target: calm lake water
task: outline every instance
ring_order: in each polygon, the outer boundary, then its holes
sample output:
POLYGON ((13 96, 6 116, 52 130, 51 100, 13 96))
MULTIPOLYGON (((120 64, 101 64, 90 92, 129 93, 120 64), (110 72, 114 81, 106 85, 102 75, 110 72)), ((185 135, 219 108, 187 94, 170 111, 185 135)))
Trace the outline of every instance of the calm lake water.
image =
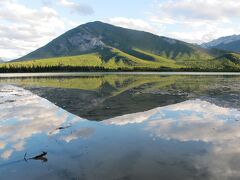
POLYGON ((18 77, 0 78, 0 180, 14 180, 19 179, 28 180, 46 180, 50 179, 57 180, 67 179, 80 180, 187 180, 225 180, 240 179, 240 75, 195 75, 145 74, 108 74, 54 75, 54 77, 18 77))

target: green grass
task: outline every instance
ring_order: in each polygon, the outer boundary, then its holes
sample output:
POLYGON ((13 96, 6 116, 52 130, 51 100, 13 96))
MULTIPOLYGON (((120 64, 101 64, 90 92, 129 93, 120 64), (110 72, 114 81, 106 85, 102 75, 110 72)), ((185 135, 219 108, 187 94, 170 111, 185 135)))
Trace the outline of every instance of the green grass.
POLYGON ((149 53, 143 52, 145 51, 135 50, 143 53, 144 53, 156 59, 156 61, 150 61, 135 57, 117 49, 113 48, 112 47, 112 52, 116 54, 116 56, 111 59, 110 60, 109 62, 105 64, 105 67, 112 68, 114 69, 116 67, 136 67, 157 68, 164 67, 175 68, 179 68, 182 66, 177 65, 173 60, 169 60, 149 53))
POLYGON ((197 56, 192 59, 182 60, 181 59, 175 60, 160 56, 135 48, 132 49, 132 53, 129 54, 118 49, 109 47, 97 53, 92 53, 81 55, 76 56, 60 57, 44 59, 25 61, 14 62, 4 63, 0 64, 0 68, 4 68, 8 69, 15 68, 34 68, 38 67, 42 68, 49 67, 99 67, 107 69, 116 70, 120 68, 123 69, 133 70, 134 68, 147 69, 156 69, 166 68, 177 71, 183 69, 188 69, 202 71, 224 71, 228 70, 233 71, 240 71, 240 55, 235 53, 227 53, 215 58, 208 56, 197 56))
POLYGON ((158 56, 154 54, 143 51, 139 49, 133 49, 136 51, 146 55, 152 57, 155 61, 156 62, 160 64, 161 64, 161 66, 165 67, 180 68, 185 67, 184 65, 180 65, 176 63, 177 62, 171 59, 165 58, 164 57, 158 56))
MULTIPOLYGON (((176 69, 179 68, 184 67, 171 60, 165 58, 141 51, 141 52, 153 57, 157 61, 150 61, 138 58, 134 56, 128 54, 115 48, 110 48, 109 52, 106 52, 110 54, 110 59, 103 59, 99 53, 92 53, 83 55, 63 57, 52 58, 35 60, 15 62, 0 64, 0 67, 4 67, 9 68, 13 67, 17 68, 26 67, 32 67, 37 66, 42 67, 65 66, 82 67, 86 66, 95 67, 102 67, 112 69, 122 68, 126 68, 130 69, 134 67, 145 68, 154 68, 167 67, 176 69)), ((140 50, 136 50, 139 51, 140 53, 140 50)))
POLYGON ((6 66, 7 67, 13 66, 16 67, 27 67, 38 66, 42 67, 51 66, 102 66, 102 61, 98 55, 99 54, 93 53, 91 54, 90 54, 75 56, 61 57, 53 58, 43 59, 28 61, 14 62, 10 63, 0 64, 0 67, 6 66))

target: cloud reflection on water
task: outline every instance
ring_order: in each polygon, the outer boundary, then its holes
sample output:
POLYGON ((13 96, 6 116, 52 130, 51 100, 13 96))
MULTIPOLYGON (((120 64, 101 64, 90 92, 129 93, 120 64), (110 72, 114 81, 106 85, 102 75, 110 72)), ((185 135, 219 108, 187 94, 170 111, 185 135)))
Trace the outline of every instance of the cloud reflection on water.
POLYGON ((205 101, 197 100, 191 100, 181 103, 164 107, 157 108, 149 111, 132 114, 114 118, 104 121, 105 124, 118 125, 122 126, 125 125, 137 123, 146 123, 145 130, 148 131, 155 136, 165 139, 175 139, 181 141, 201 141, 208 142, 228 140, 236 137, 240 137, 239 124, 237 123, 240 119, 240 113, 238 110, 221 107, 218 106, 205 101))
POLYGON ((42 134, 47 135, 51 130, 61 126, 65 124, 70 120, 80 121, 82 119, 71 114, 56 106, 48 101, 21 88, 13 86, 5 86, 1 87, 0 96, 0 117, 1 121, 0 128, 0 147, 1 153, 0 157, 4 159, 8 159, 14 151, 22 151, 28 139, 37 134, 42 134))
POLYGON ((200 171, 203 170, 207 170, 212 179, 219 179, 240 178, 240 159, 238 158, 240 154, 240 112, 235 109, 224 108, 208 102, 199 100, 190 100, 182 103, 154 109, 149 111, 128 115, 111 119, 104 122, 106 124, 120 126, 139 123, 144 123, 144 130, 150 133, 153 139, 158 138, 166 140, 176 140, 182 142, 203 142, 210 145, 206 153, 197 156, 193 159, 195 167, 200 171))

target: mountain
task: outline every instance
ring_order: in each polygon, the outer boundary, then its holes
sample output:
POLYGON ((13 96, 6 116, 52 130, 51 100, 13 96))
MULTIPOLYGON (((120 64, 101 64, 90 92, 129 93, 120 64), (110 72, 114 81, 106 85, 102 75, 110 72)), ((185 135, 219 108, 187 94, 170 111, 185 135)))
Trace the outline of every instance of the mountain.
POLYGON ((1 57, 0 59, 0 63, 4 63, 5 62, 1 57))
POLYGON ((197 45, 188 43, 178 40, 162 36, 155 35, 151 33, 124 28, 97 21, 81 25, 67 32, 53 40, 46 45, 20 58, 0 66, 0 70, 4 69, 0 72, 8 72, 12 69, 17 72, 26 71, 30 72, 41 71, 81 71, 85 69, 92 70, 107 70, 105 69, 118 70, 152 69, 175 70, 193 70, 210 71, 214 70, 221 71, 228 69, 235 70, 237 66, 240 70, 240 64, 235 60, 233 61, 223 57, 230 52, 217 49, 207 49, 197 45))
POLYGON ((233 35, 231 36, 221 37, 221 38, 213 40, 213 41, 206 43, 202 44, 201 46, 205 48, 214 48, 224 50, 240 53, 240 35, 233 35))
POLYGON ((81 25, 67 32, 59 37, 55 39, 45 46, 40 48, 25 56, 17 60, 27 60, 48 58, 55 57, 72 56, 96 52, 100 54, 102 59, 106 61, 112 58, 116 53, 111 51, 114 49, 116 49, 133 56, 138 58, 145 59, 149 61, 154 61, 154 58, 145 53, 139 51, 142 51, 167 58, 175 60, 182 59, 192 59, 204 57, 204 58, 209 55, 202 49, 200 47, 177 40, 165 37, 159 36, 146 32, 127 29, 115 26, 97 21, 81 25))

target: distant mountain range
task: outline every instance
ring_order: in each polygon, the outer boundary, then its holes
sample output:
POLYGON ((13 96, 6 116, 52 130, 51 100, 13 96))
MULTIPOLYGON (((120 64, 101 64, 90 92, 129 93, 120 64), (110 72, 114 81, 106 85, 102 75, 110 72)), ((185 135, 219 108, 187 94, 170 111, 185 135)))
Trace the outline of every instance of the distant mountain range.
MULTIPOLYGON (((226 68, 234 69, 239 66, 239 55, 228 51, 219 49, 206 44, 202 46, 188 43, 178 40, 156 35, 146 32, 128 29, 97 21, 81 25, 69 31, 58 37, 46 45, 16 60, 12 61, 11 67, 36 67, 40 68, 49 67, 70 67, 101 67, 111 69, 125 69, 142 68, 159 69, 164 68, 176 70, 186 69, 213 70, 215 69, 220 71, 226 68)), ((216 45, 219 43, 211 43, 216 45)))
POLYGON ((231 51, 235 52, 240 53, 240 35, 231 35, 233 36, 228 36, 219 38, 207 43, 202 44, 201 46, 205 48, 214 48, 224 50, 231 51))

